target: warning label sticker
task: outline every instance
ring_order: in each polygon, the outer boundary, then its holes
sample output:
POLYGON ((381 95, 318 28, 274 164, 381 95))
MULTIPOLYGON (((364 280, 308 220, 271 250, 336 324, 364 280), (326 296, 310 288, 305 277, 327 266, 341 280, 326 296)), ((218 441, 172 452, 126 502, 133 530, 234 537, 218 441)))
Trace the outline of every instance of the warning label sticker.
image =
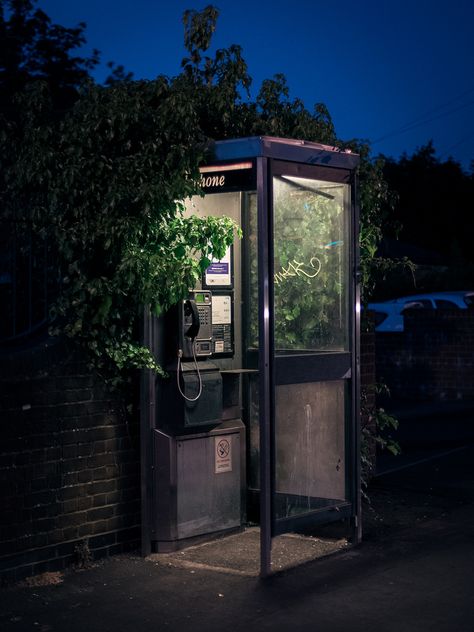
POLYGON ((215 437, 215 474, 232 471, 232 436, 221 436, 223 435, 215 437))

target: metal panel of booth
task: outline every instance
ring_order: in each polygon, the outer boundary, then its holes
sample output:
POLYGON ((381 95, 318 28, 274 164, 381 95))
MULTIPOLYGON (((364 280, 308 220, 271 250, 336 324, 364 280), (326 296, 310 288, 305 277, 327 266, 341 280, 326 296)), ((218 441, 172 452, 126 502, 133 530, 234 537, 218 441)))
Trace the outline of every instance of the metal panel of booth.
POLYGON ((155 551, 164 552, 179 549, 192 538, 202 535, 240 529, 244 510, 242 498, 245 484, 243 469, 243 452, 245 444, 245 429, 240 419, 222 424, 210 432, 172 437, 157 429, 153 433, 155 464, 155 476, 154 530, 155 551))
POLYGON ((241 514, 240 507, 240 437, 238 431, 223 435, 214 435, 190 440, 186 438, 177 441, 177 483, 179 491, 177 498, 177 538, 187 538, 209 532, 240 527, 241 514))

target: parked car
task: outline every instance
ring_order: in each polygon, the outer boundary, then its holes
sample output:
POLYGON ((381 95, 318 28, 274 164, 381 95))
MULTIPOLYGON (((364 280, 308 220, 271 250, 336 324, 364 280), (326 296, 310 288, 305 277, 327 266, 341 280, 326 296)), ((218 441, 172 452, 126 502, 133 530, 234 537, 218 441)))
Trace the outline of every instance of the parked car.
POLYGON ((448 292, 441 292, 429 293, 406 296, 382 302, 374 303, 369 303, 368 309, 375 313, 375 330, 378 332, 402 332, 404 329, 404 312, 409 309, 461 309, 474 308, 474 291, 454 291, 448 292))

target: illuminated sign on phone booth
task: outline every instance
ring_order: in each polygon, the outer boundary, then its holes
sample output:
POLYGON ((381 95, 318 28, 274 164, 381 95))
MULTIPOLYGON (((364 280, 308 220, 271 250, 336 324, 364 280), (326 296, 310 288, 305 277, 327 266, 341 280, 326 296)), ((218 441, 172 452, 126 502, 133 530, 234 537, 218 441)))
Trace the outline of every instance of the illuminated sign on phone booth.
POLYGON ((211 164, 201 167, 201 186, 205 194, 186 201, 186 213, 230 217, 243 229, 243 239, 236 239, 220 261, 211 261, 197 288, 192 288, 176 312, 160 322, 145 318, 145 339, 171 376, 154 387, 146 373, 142 390, 142 430, 143 552, 173 550, 203 537, 244 529, 249 520, 260 524, 261 576, 271 574, 271 541, 277 535, 343 519, 353 542, 360 540, 359 351, 359 310, 356 181, 357 155, 315 143, 267 137, 256 137, 215 142, 211 164))

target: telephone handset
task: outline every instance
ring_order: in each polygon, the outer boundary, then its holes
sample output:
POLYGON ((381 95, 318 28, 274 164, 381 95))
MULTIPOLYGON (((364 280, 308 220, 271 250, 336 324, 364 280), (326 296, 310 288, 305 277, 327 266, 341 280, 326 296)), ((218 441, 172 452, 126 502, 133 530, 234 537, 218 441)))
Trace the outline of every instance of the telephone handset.
POLYGON ((187 338, 194 340, 199 332, 200 326, 200 322, 199 313, 195 301, 191 299, 185 299, 183 306, 183 335, 187 338))
POLYGON ((188 298, 181 302, 179 313, 178 355, 177 366, 177 388, 184 399, 190 402, 196 402, 202 394, 202 381, 197 360, 198 357, 206 357, 212 355, 212 295, 210 291, 196 291, 192 290, 188 298), (190 359, 194 361, 199 384, 198 393, 192 397, 188 397, 182 390, 180 383, 181 361, 190 359))

